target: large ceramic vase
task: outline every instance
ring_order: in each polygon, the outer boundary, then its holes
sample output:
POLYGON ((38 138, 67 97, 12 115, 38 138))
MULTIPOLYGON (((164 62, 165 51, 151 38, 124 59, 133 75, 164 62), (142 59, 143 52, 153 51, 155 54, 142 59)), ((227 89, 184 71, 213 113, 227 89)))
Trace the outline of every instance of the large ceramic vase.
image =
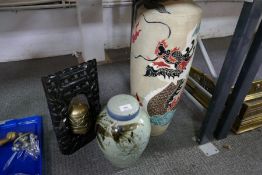
POLYGON ((97 120, 96 126, 97 134, 97 141, 101 150, 104 154, 107 159, 114 165, 121 168, 127 167, 131 165, 136 162, 143 152, 147 145, 150 137, 151 127, 149 117, 145 111, 140 107, 136 99, 129 95, 117 95, 109 100, 108 104, 100 114, 97 120))
POLYGON ((149 114, 152 128, 151 135, 154 136, 162 134, 167 129, 176 110, 176 107, 184 88, 188 77, 196 47, 198 32, 199 32, 202 10, 190 0, 162 0, 160 1, 142 0, 135 1, 133 19, 131 45, 131 94, 137 97, 140 103, 147 112, 149 114))

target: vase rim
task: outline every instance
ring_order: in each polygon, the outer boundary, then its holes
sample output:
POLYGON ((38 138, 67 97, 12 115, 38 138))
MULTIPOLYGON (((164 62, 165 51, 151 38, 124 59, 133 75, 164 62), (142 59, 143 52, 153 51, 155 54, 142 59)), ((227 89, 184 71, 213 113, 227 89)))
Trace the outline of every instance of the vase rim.
POLYGON ((108 101, 107 106, 107 111, 109 116, 114 119, 120 121, 127 121, 131 120, 137 116, 139 112, 140 107, 138 102, 133 96, 124 94, 120 94, 113 97, 108 101))

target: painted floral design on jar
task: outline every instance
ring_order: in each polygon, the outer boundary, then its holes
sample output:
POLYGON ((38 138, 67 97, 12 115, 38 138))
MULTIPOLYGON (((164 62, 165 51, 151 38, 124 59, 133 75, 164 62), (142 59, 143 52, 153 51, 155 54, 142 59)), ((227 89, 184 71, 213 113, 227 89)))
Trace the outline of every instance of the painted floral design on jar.
POLYGON ((146 147, 148 143, 150 135, 151 129, 149 118, 146 112, 142 109, 140 107, 137 101, 134 97, 127 95, 119 95, 110 99, 108 103, 106 108, 101 112, 97 120, 96 126, 97 136, 97 141, 102 151, 107 159, 114 165, 118 167, 126 167, 132 165, 140 156, 146 147))

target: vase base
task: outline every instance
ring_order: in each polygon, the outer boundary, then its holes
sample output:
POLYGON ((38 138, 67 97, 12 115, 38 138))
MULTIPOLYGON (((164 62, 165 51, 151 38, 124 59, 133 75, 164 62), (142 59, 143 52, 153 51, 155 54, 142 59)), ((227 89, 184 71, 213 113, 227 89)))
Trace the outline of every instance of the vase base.
POLYGON ((167 129, 169 125, 169 124, 162 126, 152 125, 151 123, 151 136, 158 136, 163 134, 167 129))

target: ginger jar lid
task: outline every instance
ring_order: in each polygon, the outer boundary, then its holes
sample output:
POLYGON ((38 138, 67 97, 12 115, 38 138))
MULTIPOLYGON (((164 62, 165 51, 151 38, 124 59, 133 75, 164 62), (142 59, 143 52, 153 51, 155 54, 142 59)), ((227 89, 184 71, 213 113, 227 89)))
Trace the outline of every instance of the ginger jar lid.
POLYGON ((107 111, 109 116, 114 119, 120 121, 126 121, 130 120, 134 118, 138 115, 140 107, 138 102, 133 96, 122 94, 114 96, 110 99, 107 105, 107 111))

